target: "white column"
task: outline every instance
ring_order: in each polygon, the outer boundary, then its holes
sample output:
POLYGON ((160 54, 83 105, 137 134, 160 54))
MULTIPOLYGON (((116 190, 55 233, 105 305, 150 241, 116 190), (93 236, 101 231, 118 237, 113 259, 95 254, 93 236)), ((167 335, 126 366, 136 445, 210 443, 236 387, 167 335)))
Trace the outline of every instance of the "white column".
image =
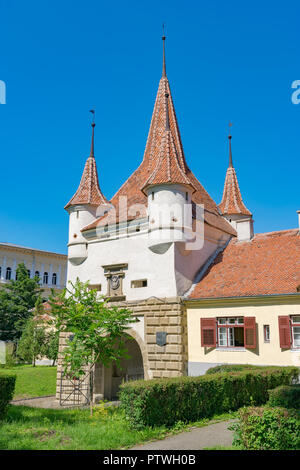
POLYGON ((33 256, 32 267, 31 272, 31 276, 29 277, 34 278, 35 274, 36 267, 35 256, 33 256))
POLYGON ((44 263, 42 263, 41 266, 40 276, 41 284, 45 283, 43 282, 44 272, 44 263))
POLYGON ((48 280, 48 284, 51 285, 52 285, 52 281, 53 269, 53 264, 50 264, 49 275, 48 280))
POLYGON ((59 264, 57 276, 57 286, 60 287, 61 275, 61 264, 59 264))
POLYGON ((16 268, 17 262, 15 258, 13 260, 12 271, 11 275, 11 279, 16 279, 16 268))
POLYGON ((5 255, 3 258, 3 260, 1 272, 1 279, 4 280, 5 280, 6 272, 6 267, 7 259, 5 255))

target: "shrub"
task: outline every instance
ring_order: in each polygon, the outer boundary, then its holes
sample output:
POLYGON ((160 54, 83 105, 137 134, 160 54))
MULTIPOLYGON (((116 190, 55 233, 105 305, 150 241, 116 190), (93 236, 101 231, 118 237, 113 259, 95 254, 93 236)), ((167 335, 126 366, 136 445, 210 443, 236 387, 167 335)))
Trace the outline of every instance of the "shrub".
POLYGON ((269 397, 268 406, 276 406, 293 409, 294 408, 300 410, 300 385, 282 385, 269 391, 269 397))
POLYGON ((0 371, 0 420, 4 419, 10 402, 12 400, 14 392, 16 379, 16 375, 12 374, 2 371, 0 371))
POLYGON ((237 372, 250 369, 255 370, 269 368, 266 366, 258 366, 247 364, 223 364, 208 369, 206 372, 207 375, 213 374, 221 372, 237 372))
POLYGON ((145 381, 128 382, 121 385, 120 394, 121 405, 125 412, 127 418, 132 427, 139 428, 158 425, 173 426, 177 421, 188 422, 196 421, 203 418, 208 418, 217 413, 222 413, 236 410, 246 405, 260 405, 266 403, 268 399, 268 390, 283 384, 289 384, 298 374, 298 367, 272 367, 256 370, 245 370, 240 372, 222 373, 192 377, 180 377, 169 379, 157 379, 145 381))
POLYGON ((235 431, 233 445, 246 450, 300 450, 300 415, 296 411, 288 410, 284 408, 277 407, 273 408, 265 407, 243 407, 238 412, 238 417, 239 421, 230 427, 235 431))

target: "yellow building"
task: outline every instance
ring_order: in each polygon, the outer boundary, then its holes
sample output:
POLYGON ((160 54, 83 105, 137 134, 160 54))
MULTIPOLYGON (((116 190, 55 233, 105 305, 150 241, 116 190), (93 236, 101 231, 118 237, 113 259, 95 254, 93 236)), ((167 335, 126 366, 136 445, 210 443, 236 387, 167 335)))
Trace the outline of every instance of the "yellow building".
POLYGON ((201 375, 209 368, 219 364, 295 365, 300 367, 300 294, 299 290, 300 256, 300 238, 298 229, 254 235, 249 241, 241 241, 234 239, 218 254, 205 271, 201 272, 185 300, 187 312, 188 338, 188 375, 201 375))

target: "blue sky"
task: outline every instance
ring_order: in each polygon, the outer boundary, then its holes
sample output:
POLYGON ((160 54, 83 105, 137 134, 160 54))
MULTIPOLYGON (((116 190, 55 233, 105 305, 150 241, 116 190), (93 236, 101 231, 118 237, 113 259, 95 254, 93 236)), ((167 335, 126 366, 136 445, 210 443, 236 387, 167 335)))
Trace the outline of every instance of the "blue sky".
POLYGON ((0 142, 1 176, 0 241, 67 253, 68 214, 62 209, 77 189, 90 146, 90 108, 96 109, 95 150, 101 188, 109 199, 139 164, 142 159, 161 70, 162 47, 161 40, 161 24, 166 23, 166 44, 167 70, 187 160, 191 168, 205 188, 218 204, 221 200, 225 175, 228 163, 228 122, 233 121, 232 134, 233 159, 245 204, 253 213, 256 233, 296 227, 299 198, 300 106, 292 103, 292 81, 300 79, 299 56, 299 2, 250 1, 134 1, 32 1, 0 0, 0 79, 6 83, 6 105, 0 104, 0 142))

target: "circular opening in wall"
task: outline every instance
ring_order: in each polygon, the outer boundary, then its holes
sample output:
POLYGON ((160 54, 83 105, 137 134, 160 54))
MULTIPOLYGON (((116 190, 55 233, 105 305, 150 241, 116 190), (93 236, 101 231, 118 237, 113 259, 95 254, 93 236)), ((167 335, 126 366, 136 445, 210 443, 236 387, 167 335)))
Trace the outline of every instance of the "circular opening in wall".
POLYGON ((77 234, 75 233, 73 236, 73 238, 77 238, 77 234))

